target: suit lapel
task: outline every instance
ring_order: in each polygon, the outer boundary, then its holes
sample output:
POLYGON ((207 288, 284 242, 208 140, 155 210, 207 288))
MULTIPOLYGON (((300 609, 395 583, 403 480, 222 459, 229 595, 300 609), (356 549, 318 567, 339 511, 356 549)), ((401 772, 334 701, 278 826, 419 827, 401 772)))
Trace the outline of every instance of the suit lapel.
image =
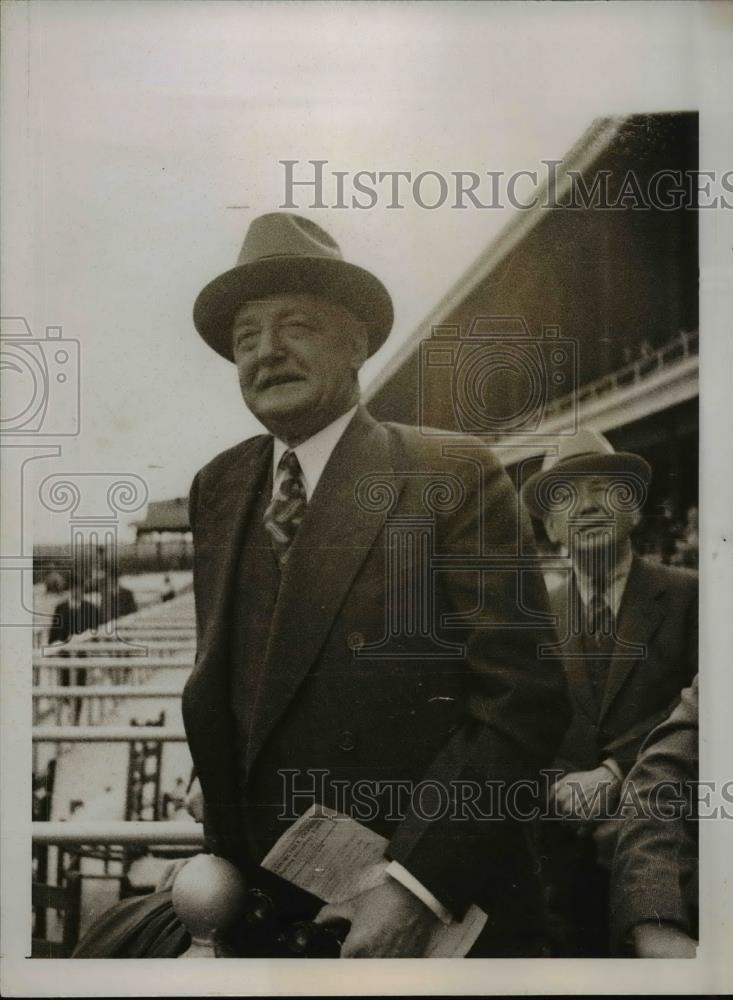
POLYGON ((315 490, 293 544, 283 576, 273 621, 266 663, 252 717, 247 759, 249 768, 311 668, 358 571, 383 527, 387 511, 369 511, 355 501, 355 486, 366 475, 378 473, 391 483, 395 479, 387 432, 361 408, 355 415, 333 452, 315 490))
POLYGON ((197 599, 205 601, 204 632, 199 638, 201 659, 227 638, 227 629, 221 626, 229 620, 228 610, 234 591, 234 582, 241 549, 244 529, 251 510, 261 490, 265 487, 272 460, 272 437, 263 436, 246 443, 251 446, 238 461, 233 461, 221 476, 214 491, 207 495, 204 529, 197 532, 197 572, 204 582, 205 592, 197 594, 197 599))
POLYGON ((230 608, 245 524, 259 492, 266 486, 272 455, 272 438, 262 437, 247 443, 205 495, 205 505, 199 512, 196 544, 197 616, 203 624, 198 639, 196 664, 184 692, 183 705, 187 736, 207 802, 207 836, 216 836, 216 852, 235 859, 244 848, 235 835, 239 829, 235 739, 230 690, 229 665, 230 608))
POLYGON ((639 661, 644 659, 646 652, 645 647, 661 623, 664 613, 661 597, 665 590, 665 586, 652 567, 642 559, 635 556, 633 560, 620 608, 617 623, 617 637, 612 654, 601 709, 601 720, 606 715, 626 680, 639 661))

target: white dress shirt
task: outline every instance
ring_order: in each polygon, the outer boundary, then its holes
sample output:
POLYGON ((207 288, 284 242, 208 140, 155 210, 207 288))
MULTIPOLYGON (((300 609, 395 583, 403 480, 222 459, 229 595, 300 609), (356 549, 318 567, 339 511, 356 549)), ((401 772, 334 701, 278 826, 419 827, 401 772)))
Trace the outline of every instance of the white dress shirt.
MULTIPOLYGON (((278 467, 283 454, 288 450, 293 450, 300 464, 307 502, 311 498, 334 449, 357 411, 358 405, 356 405, 305 441, 291 449, 283 442, 274 437, 273 458, 273 497, 287 473, 278 467)), ((450 912, 416 879, 399 863, 392 861, 386 867, 387 874, 403 885, 425 904, 438 917, 445 923, 453 921, 450 912)))
POLYGON ((292 450, 298 458, 302 472, 307 501, 310 501, 318 482, 333 451, 357 410, 359 405, 355 405, 331 423, 294 448, 290 449, 288 445, 274 437, 273 460, 273 497, 286 473, 278 468, 282 456, 287 450, 292 450))
MULTIPOLYGON (((630 544, 624 553, 615 560, 614 566, 605 590, 609 598, 608 602, 613 612, 614 618, 618 618, 621 603, 630 572, 633 554, 630 544)), ((592 598, 594 591, 594 585, 590 577, 583 573, 580 566, 574 564, 573 569, 579 594, 584 605, 587 606, 592 598)))

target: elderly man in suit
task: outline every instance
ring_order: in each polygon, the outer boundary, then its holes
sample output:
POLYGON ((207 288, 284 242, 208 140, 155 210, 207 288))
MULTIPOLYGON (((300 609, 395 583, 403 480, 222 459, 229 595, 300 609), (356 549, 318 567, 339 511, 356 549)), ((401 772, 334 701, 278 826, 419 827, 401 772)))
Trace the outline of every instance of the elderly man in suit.
POLYGON ((697 672, 697 574, 651 562, 634 554, 630 537, 639 520, 652 470, 640 455, 616 452, 604 435, 583 428, 547 454, 541 469, 522 486, 522 496, 532 515, 543 520, 549 538, 569 552, 570 568, 564 584, 549 594, 561 639, 551 652, 563 659, 574 714, 554 765, 558 775, 550 796, 558 820, 545 824, 551 863, 553 889, 568 925, 565 947, 573 954, 603 955, 608 953, 608 874, 597 862, 610 860, 617 823, 607 818, 613 814, 623 779, 635 761, 643 740, 668 714, 697 672))
POLYGON ((486 781, 505 788, 551 764, 569 716, 562 669, 537 657, 538 645, 548 641, 546 593, 540 574, 516 561, 534 551, 529 523, 499 462, 480 442, 451 440, 450 449, 414 427, 377 423, 359 402, 358 369, 385 341, 393 321, 390 296, 375 275, 344 260, 335 241, 315 223, 287 213, 272 213, 251 222, 237 266, 211 282, 199 295, 193 312, 197 330, 212 348, 236 366, 245 404, 268 430, 218 456, 196 475, 190 497, 199 652, 182 704, 187 735, 203 793, 207 847, 243 868, 260 861, 292 820, 293 805, 315 798, 328 807, 343 809, 344 791, 367 781, 376 789, 366 823, 388 838, 386 881, 343 906, 324 910, 321 920, 346 919, 351 926, 342 948, 343 956, 419 956, 436 921, 459 920, 474 901, 489 912, 483 953, 522 953, 532 929, 531 864, 520 835, 506 822, 490 822, 486 781), (397 542, 396 524, 427 530, 438 569, 420 577, 418 552, 397 542), (403 574, 418 576, 413 594, 394 591, 394 559, 402 559, 403 574), (379 788, 416 788, 422 781, 422 809, 410 795, 398 805, 379 788), (390 633, 395 617, 409 619, 414 609, 413 625, 390 633), (437 485, 445 501, 430 505, 437 485))

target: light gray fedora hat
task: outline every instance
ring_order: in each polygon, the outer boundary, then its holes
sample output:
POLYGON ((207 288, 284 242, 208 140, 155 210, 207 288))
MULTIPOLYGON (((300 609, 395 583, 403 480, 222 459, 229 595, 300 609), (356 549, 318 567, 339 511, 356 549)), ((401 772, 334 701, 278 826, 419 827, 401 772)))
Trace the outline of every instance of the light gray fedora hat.
POLYGON ((546 453, 540 470, 533 475, 521 486, 521 498, 533 516, 543 518, 548 510, 539 502, 539 490, 548 477, 561 477, 563 473, 595 475, 631 474, 639 477, 646 486, 652 479, 652 470, 644 458, 636 454, 628 452, 617 452, 605 436, 588 428, 580 428, 576 434, 561 440, 556 453, 552 450, 546 453))
POLYGON ((393 324, 393 308, 391 298, 383 284, 371 272, 344 260, 339 246, 328 233, 312 221, 291 213, 277 212, 259 216, 250 223, 235 267, 225 272, 206 285, 195 301, 193 313, 195 327, 206 342, 227 360, 232 361, 232 328, 234 315, 245 302, 280 293, 305 293, 321 296, 345 308, 366 325, 369 338, 369 355, 373 354, 386 340, 393 324))

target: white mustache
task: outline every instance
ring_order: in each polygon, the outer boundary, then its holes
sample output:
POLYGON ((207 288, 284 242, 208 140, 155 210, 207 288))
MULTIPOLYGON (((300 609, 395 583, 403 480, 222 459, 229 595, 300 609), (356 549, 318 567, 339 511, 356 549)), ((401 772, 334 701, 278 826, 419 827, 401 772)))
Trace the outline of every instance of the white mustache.
POLYGON ((254 385, 256 389, 265 389, 276 385, 299 380, 303 380, 304 376, 298 373, 279 372, 258 376, 255 380, 254 385))

